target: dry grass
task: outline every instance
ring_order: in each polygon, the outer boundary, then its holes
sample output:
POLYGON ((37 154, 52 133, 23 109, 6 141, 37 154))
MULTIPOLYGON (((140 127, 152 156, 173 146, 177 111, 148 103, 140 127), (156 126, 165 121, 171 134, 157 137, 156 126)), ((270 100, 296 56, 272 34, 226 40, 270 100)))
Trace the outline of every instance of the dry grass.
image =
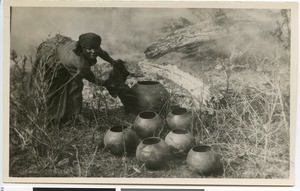
MULTIPOLYGON (((165 86, 171 95, 168 104, 167 110, 160 114, 164 115, 176 106, 185 107, 193 111, 194 124, 191 130, 196 139, 197 144, 206 144, 211 146, 221 157, 223 164, 223 171, 207 177, 228 178, 288 178, 290 170, 290 112, 290 89, 289 85, 290 69, 289 53, 283 54, 289 50, 290 40, 289 16, 287 10, 281 10, 282 18, 277 24, 276 32, 259 36, 256 32, 245 39, 245 36, 234 36, 232 40, 226 40, 218 42, 210 42, 202 46, 196 51, 188 53, 172 52, 155 61, 159 64, 171 63, 203 80, 211 89, 216 98, 200 109, 193 107, 193 98, 184 89, 160 76, 143 76, 136 63, 143 59, 139 53, 136 57, 130 53, 139 51, 149 39, 143 38, 151 33, 158 35, 152 28, 146 33, 138 34, 145 42, 136 41, 135 30, 130 30, 135 38, 126 38, 126 43, 111 43, 117 50, 127 56, 128 68, 135 75, 126 80, 130 87, 138 80, 157 80, 165 86), (236 43, 244 46, 231 52, 230 46, 236 43), (278 44, 283 47, 272 55, 278 44)), ((120 101, 111 97, 106 90, 89 83, 85 82, 83 115, 89 120, 85 125, 70 124, 61 128, 57 123, 48 124, 46 119, 45 106, 45 93, 49 87, 47 83, 28 90, 29 70, 33 64, 32 58, 18 55, 14 50, 11 54, 10 83, 10 155, 9 172, 12 177, 160 177, 203 177, 189 170, 184 156, 173 156, 169 167, 158 171, 149 171, 131 155, 115 156, 106 150, 103 143, 103 138, 107 130, 114 125, 124 125, 131 126, 135 120, 135 115, 125 115, 120 101)), ((158 136, 164 138, 168 129, 166 124, 158 136)), ((194 12, 201 19, 208 20, 200 13, 194 12)), ((95 68, 95 74, 100 75, 101 68, 95 68)), ((37 73, 42 74, 42 67, 37 73)), ((38 75, 41 81, 43 75, 38 75)), ((233 13, 233 17, 239 16, 233 13)))
MULTIPOLYGON (((289 74, 288 64, 283 63, 280 59, 271 60, 263 57, 254 59, 250 62, 244 62, 251 53, 246 52, 234 52, 229 59, 220 58, 216 63, 216 67, 203 75, 207 83, 219 91, 223 98, 220 103, 212 101, 207 105, 198 110, 192 107, 193 98, 181 87, 172 82, 157 76, 144 76, 137 67, 136 60, 128 60, 130 71, 140 77, 132 77, 127 81, 132 85, 138 80, 158 80, 167 88, 171 96, 167 113, 175 106, 185 107, 193 111, 195 122, 191 130, 195 137, 198 144, 206 144, 211 146, 221 157, 223 164, 223 171, 211 177, 238 178, 287 178, 289 174, 289 134, 289 88, 287 78, 289 74)), ((18 57, 16 53, 12 51, 12 58, 10 94, 10 176, 17 177, 33 177, 37 176, 48 177, 161 177, 202 177, 189 170, 184 156, 174 156, 168 168, 157 171, 149 171, 132 156, 128 155, 120 156, 115 156, 104 149, 103 140, 105 132, 114 125, 133 125, 135 115, 125 115, 119 100, 111 98, 105 90, 86 82, 84 97, 84 115, 90 120, 84 125, 72 124, 61 128, 56 124, 46 124, 44 118, 45 117, 43 88, 27 90, 28 69, 32 64, 32 59, 18 57)), ((167 125, 160 134, 163 139, 167 132, 167 125)), ((96 68, 94 72, 98 75, 100 71, 96 68)))

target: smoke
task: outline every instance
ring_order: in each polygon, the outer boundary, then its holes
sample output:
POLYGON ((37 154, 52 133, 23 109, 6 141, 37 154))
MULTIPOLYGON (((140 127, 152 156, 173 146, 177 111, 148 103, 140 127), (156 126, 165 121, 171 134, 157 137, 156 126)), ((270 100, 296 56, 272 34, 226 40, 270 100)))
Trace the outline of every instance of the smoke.
POLYGON ((12 8, 11 44, 11 48, 22 54, 29 54, 34 55, 37 47, 42 41, 58 33, 68 36, 77 41, 79 34, 90 32, 94 32, 98 34, 102 37, 102 48, 106 50, 114 56, 123 56, 135 54, 143 54, 145 48, 157 40, 160 36, 160 28, 183 16, 191 20, 195 20, 195 16, 191 15, 189 11, 185 9, 167 9, 125 8, 12 8))
POLYGON ((282 55, 287 53, 286 48, 284 44, 289 42, 289 38, 287 33, 287 28, 283 29, 279 29, 282 24, 282 18, 281 10, 224 10, 225 14, 227 15, 227 19, 233 21, 231 24, 232 28, 228 32, 228 37, 219 39, 216 43, 218 48, 224 50, 228 54, 229 54, 236 49, 240 49, 244 51, 250 51, 257 55, 263 55, 271 58, 277 55, 282 55), (280 32, 280 37, 276 33, 280 32))
MULTIPOLYGON (((187 9, 133 8, 44 8, 14 7, 12 10, 11 35, 11 49, 15 50, 20 54, 35 55, 36 48, 42 41, 59 33, 70 37, 74 40, 77 40, 79 35, 88 32, 94 32, 98 34, 102 37, 102 48, 106 50, 115 58, 125 58, 134 55, 144 56, 143 53, 145 49, 160 38, 167 34, 162 34, 160 29, 177 21, 182 17, 194 23, 214 18, 215 9, 187 9)), ((224 9, 223 11, 229 20, 234 19, 245 20, 250 21, 241 23, 228 38, 217 40, 217 47, 229 52, 236 47, 243 48, 251 47, 259 51, 264 51, 267 49, 276 49, 273 39, 266 39, 266 36, 270 36, 267 31, 274 31, 277 27, 276 23, 280 16, 280 10, 244 10, 224 9)))

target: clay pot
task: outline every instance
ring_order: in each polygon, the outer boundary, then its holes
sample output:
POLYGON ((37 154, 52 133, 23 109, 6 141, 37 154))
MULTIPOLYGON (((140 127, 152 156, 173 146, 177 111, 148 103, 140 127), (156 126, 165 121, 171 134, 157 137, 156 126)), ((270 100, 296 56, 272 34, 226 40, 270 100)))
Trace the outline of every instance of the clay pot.
POLYGON ((183 108, 177 108, 173 110, 168 114, 168 115, 166 119, 168 125, 170 129, 187 129, 185 130, 191 129, 192 123, 192 116, 190 112, 187 109, 183 108))
POLYGON ((167 166, 169 162, 170 155, 170 151, 168 145, 161 139, 157 137, 149 137, 151 138, 147 138, 140 143, 137 148, 136 153, 137 160, 145 164, 145 167, 153 170, 162 168, 167 166))
POLYGON ((195 172, 202 175, 206 175, 210 174, 215 171, 217 166, 221 166, 217 163, 219 162, 217 154, 208 146, 194 146, 189 152, 187 158, 187 163, 190 169, 195 172))
POLYGON ((181 153, 189 151, 193 146, 195 141, 195 140, 193 136, 189 131, 182 129, 175 129, 171 131, 170 131, 165 138, 165 140, 166 144, 170 147, 172 152, 177 153, 181 153))
POLYGON ((107 131, 104 137, 104 144, 105 146, 112 154, 117 155, 123 154, 125 152, 125 148, 127 153, 134 153, 136 150, 138 143, 139 145, 139 141, 138 137, 135 132, 131 129, 125 126, 114 126, 107 131))
POLYGON ((147 110, 152 110, 158 112, 162 111, 167 104, 166 104, 168 100, 169 96, 169 95, 168 91, 164 88, 164 86, 157 81, 138 81, 134 86, 133 84, 132 90, 137 98, 137 107, 136 105, 137 112, 139 112, 147 110))
POLYGON ((139 113, 134 122, 133 129, 139 137, 143 139, 149 137, 155 136, 162 127, 163 126, 163 122, 160 116, 156 113, 152 111, 146 111, 139 113))

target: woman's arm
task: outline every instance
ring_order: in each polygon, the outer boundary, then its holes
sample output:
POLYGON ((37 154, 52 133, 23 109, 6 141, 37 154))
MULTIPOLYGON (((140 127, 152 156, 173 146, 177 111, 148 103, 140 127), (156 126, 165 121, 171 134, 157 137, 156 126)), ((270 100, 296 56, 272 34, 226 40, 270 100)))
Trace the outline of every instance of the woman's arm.
POLYGON ((116 84, 114 84, 112 80, 108 79, 106 80, 102 80, 96 77, 95 76, 93 72, 88 68, 83 68, 85 69, 81 69, 79 73, 81 75, 90 82, 91 82, 99 86, 103 86, 107 89, 111 96, 115 98, 117 97, 118 89, 116 86, 116 84))
POLYGON ((91 68, 82 68, 79 73, 82 76, 87 80, 88 80, 88 81, 100 86, 105 86, 107 82, 106 80, 102 80, 96 77, 94 74, 90 69, 91 68))
POLYGON ((110 55, 104 50, 100 47, 99 48, 98 53, 99 57, 108 62, 112 65, 114 65, 114 64, 116 61, 110 57, 110 55))

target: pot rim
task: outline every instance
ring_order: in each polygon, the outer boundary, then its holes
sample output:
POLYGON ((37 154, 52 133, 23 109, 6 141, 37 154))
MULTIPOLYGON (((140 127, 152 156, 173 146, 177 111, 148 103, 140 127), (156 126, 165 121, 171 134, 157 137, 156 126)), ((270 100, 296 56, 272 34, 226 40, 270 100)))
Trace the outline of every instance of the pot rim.
POLYGON ((185 108, 181 107, 177 108, 176 108, 171 111, 172 114, 175 115, 182 115, 188 112, 189 111, 185 108))
POLYGON ((210 146, 206 145, 197 145, 193 147, 192 150, 193 152, 200 153, 208 152, 212 151, 212 148, 210 146))
POLYGON ((145 110, 147 111, 143 111, 138 114, 138 118, 139 117, 143 119, 151 119, 155 118, 158 114, 156 112, 149 110, 145 110))
POLYGON ((187 134, 190 132, 188 130, 179 128, 177 128, 170 131, 175 134, 180 134, 178 135, 183 134, 187 134))
POLYGON ((160 143, 162 140, 161 138, 157 137, 149 137, 143 140, 142 141, 141 143, 145 145, 152 145, 160 143))
POLYGON ((149 80, 146 80, 142 81, 138 81, 137 83, 140 85, 155 85, 159 84, 159 81, 149 80))
POLYGON ((121 133, 129 128, 127 127, 129 126, 121 125, 117 125, 112 127, 109 129, 111 132, 117 133, 121 133))

